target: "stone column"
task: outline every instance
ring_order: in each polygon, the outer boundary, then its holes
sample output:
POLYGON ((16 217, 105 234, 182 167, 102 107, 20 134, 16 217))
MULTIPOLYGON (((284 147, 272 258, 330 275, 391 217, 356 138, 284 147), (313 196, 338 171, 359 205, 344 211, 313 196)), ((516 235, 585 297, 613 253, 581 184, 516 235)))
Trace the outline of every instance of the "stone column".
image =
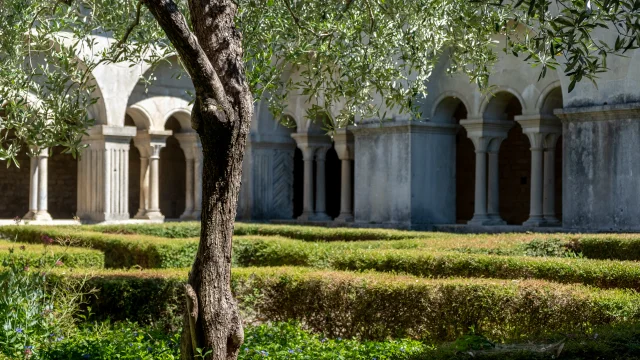
POLYGON ((479 144, 478 144, 475 151, 476 155, 475 184, 475 191, 474 214, 473 218, 468 223, 472 225, 484 225, 489 219, 487 212, 487 157, 486 148, 484 148, 479 144))
POLYGON ((194 210, 192 214, 192 218, 196 220, 201 220, 202 204, 203 200, 202 191, 203 169, 203 159, 202 146, 199 140, 195 143, 194 158, 194 210))
POLYGON ((48 221, 53 220, 51 216, 48 212, 48 158, 49 156, 48 149, 42 149, 38 157, 38 209, 35 216, 34 220, 48 221))
POLYGON ((134 144, 138 149, 141 155, 140 202, 139 210, 135 217, 136 219, 157 220, 163 220, 164 216, 161 212, 159 206, 159 168, 160 150, 166 145, 166 138, 172 134, 172 131, 158 130, 139 130, 134 140, 134 144))
POLYGON ((186 167, 185 182, 185 209, 183 213, 180 217, 181 220, 193 220, 195 208, 194 203, 195 195, 195 180, 196 176, 195 171, 195 159, 196 145, 199 141, 198 134, 194 132, 190 132, 186 133, 181 133, 175 134, 175 136, 179 142, 185 156, 186 167))
POLYGON ((313 168, 314 162, 314 155, 316 151, 316 147, 307 147, 302 149, 304 165, 303 195, 303 213, 297 218, 300 220, 309 220, 314 217, 314 197, 313 193, 314 189, 313 168))
POLYGON ((489 222, 485 225, 506 225, 506 222, 500 217, 500 199, 499 194, 500 190, 499 177, 499 152, 500 146, 504 138, 494 137, 491 141, 488 148, 488 159, 489 163, 488 168, 489 168, 488 175, 488 204, 487 215, 489 218, 489 222))
POLYGON ((530 204, 530 212, 529 219, 522 224, 525 226, 543 226, 547 225, 543 215, 543 197, 544 175, 543 171, 544 167, 543 159, 545 143, 545 138, 550 134, 557 134, 561 133, 561 123, 555 116, 544 114, 533 114, 529 115, 516 116, 516 120, 521 124, 524 133, 529 138, 531 146, 531 181, 530 204))
POLYGON ((326 154, 329 148, 327 147, 319 147, 316 151, 316 186, 315 209, 315 214, 312 220, 321 221, 328 221, 332 219, 326 214, 326 154))
POLYGON ((38 209, 38 162, 39 164, 38 156, 30 156, 30 181, 29 204, 29 211, 23 217, 23 219, 28 220, 34 220, 36 214, 38 209))
POLYGON ((555 209, 555 157, 556 143, 560 135, 561 134, 550 134, 545 137, 544 166, 543 217, 548 226, 557 226, 561 224, 560 220, 556 218, 555 209))
POLYGON ((81 219, 98 222, 107 221, 117 221, 129 219, 128 204, 128 186, 129 182, 128 175, 128 156, 130 140, 137 134, 134 126, 119 126, 97 125, 88 130, 88 134, 82 139, 82 143, 89 146, 83 149, 78 164, 78 215, 81 219))
POLYGON ((140 219, 144 219, 144 216, 149 206, 148 200, 149 180, 149 154, 143 153, 139 151, 141 156, 140 157, 140 180, 139 203, 139 208, 137 213, 133 218, 140 219))
POLYGON ((150 162, 149 169, 149 208, 147 209, 146 216, 150 219, 164 220, 164 215, 161 214, 159 203, 159 170, 160 150, 165 145, 155 144, 152 147, 152 152, 148 162, 150 162))
POLYGON ((345 129, 338 129, 334 137, 334 144, 338 157, 341 161, 341 194, 340 215, 334 220, 337 222, 350 222, 354 221, 353 208, 352 204, 353 200, 352 177, 352 162, 354 157, 353 148, 353 135, 345 129))

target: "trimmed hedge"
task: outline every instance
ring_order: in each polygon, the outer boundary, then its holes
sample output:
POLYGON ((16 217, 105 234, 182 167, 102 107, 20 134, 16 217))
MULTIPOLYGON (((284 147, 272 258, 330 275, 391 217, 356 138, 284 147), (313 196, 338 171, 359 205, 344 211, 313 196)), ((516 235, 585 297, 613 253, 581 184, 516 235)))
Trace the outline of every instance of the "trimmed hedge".
MULTIPOLYGON (((431 279, 375 273, 359 274, 335 271, 316 271, 300 268, 235 268, 232 273, 232 287, 242 307, 256 312, 257 318, 278 321, 293 319, 301 321, 310 328, 334 337, 355 337, 367 339, 379 339, 408 337, 426 340, 452 340, 472 329, 494 339, 514 339, 545 336, 551 333, 584 331, 595 325, 632 323, 640 320, 640 295, 634 291, 620 290, 603 290, 577 285, 566 285, 530 280, 520 281, 485 279, 431 279)), ((89 283, 100 290, 98 299, 90 306, 95 313, 119 319, 141 320, 179 318, 184 299, 182 285, 188 269, 165 271, 99 271, 89 283)))
POLYGON ((89 249, 54 246, 48 246, 17 243, 13 242, 0 240, 0 266, 5 261, 13 257, 18 257, 29 260, 34 266, 41 262, 46 264, 53 265, 59 260, 63 262, 65 266, 70 267, 93 268, 104 268, 104 254, 100 251, 89 249))
POLYGON ((527 278, 547 280, 563 283, 579 283, 605 288, 624 288, 640 290, 640 264, 636 262, 594 260, 573 258, 506 256, 430 251, 423 249, 394 249, 376 248, 362 249, 350 244, 338 244, 308 243, 281 238, 257 239, 246 238, 236 241, 234 248, 234 257, 238 266, 303 266, 358 271, 370 270, 403 273, 426 277, 440 278, 453 276, 462 277, 483 277, 507 279, 518 279, 527 278))
MULTIPOLYGON (((234 234, 241 235, 279 236, 308 241, 349 241, 372 240, 389 240, 421 238, 433 238, 441 235, 437 233, 429 232, 405 231, 388 229, 350 228, 335 228, 294 225, 283 225, 248 223, 235 223, 234 234)), ((128 234, 138 234, 172 238, 188 238, 200 236, 200 222, 188 222, 186 223, 139 224, 109 225, 102 225, 90 226, 88 229, 105 233, 128 234)))
POLYGON ((167 239, 148 236, 137 236, 133 237, 124 235, 108 234, 86 231, 79 227, 45 226, 1 226, 0 235, 5 238, 16 239, 20 242, 35 243, 41 243, 44 235, 66 244, 99 250, 104 253, 104 266, 108 268, 117 268, 139 266, 146 268, 169 268, 190 266, 193 262, 194 255, 197 251, 198 239, 167 239))

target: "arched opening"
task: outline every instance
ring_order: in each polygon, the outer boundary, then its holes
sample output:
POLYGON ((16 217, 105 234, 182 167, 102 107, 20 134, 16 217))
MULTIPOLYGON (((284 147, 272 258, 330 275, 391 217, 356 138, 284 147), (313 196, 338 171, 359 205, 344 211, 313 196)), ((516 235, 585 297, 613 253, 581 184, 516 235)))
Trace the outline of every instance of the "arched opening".
POLYGON ((498 157, 499 165, 499 215, 508 224, 521 224, 527 220, 529 216, 530 194, 531 156, 529 140, 518 123, 514 121, 515 116, 522 115, 522 105, 516 96, 508 92, 498 92, 490 101, 484 113, 484 118, 493 120, 512 121, 513 125, 508 132, 507 138, 501 144, 498 157))
MULTIPOLYGON (((455 209, 456 223, 464 224, 472 218, 474 213, 475 160, 474 145, 467 135, 466 129, 460 125, 456 133, 454 148, 448 151, 455 151, 455 209)), ((453 97, 447 97, 438 104, 434 113, 432 121, 438 123, 459 124, 460 121, 467 118, 467 110, 464 104, 459 98, 453 97)))
POLYGON ((341 162, 333 146, 327 151, 326 158, 326 170, 325 175, 326 193, 326 207, 327 215, 333 219, 339 216, 340 212, 341 180, 341 162))
POLYGON ((302 152, 299 148, 296 148, 294 154, 293 179, 293 217, 294 219, 298 217, 302 214, 303 210, 303 192, 304 170, 304 164, 302 152))
MULTIPOLYGON (((185 209, 186 180, 185 176, 186 172, 186 158, 178 140, 173 134, 166 139, 166 146, 160 150, 160 175, 159 179, 160 197, 160 210, 166 219, 178 219, 185 209)), ((165 130, 172 130, 174 134, 181 132, 180 122, 175 117, 171 117, 165 124, 165 130)))
MULTIPOLYGON (((51 216, 55 219, 71 219, 76 215, 77 207, 77 184, 78 180, 77 173, 78 162, 72 155, 64 152, 65 148, 61 147, 54 147, 50 153, 48 164, 48 209, 51 216)), ((28 169, 28 163, 26 165, 28 169)))

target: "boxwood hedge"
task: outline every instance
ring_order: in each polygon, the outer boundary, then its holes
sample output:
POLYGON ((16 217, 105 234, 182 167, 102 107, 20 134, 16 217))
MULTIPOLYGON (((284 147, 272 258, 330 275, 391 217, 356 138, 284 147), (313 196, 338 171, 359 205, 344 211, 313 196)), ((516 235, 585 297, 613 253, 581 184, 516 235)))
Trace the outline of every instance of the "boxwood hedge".
POLYGON ((104 254, 100 251, 90 249, 66 247, 51 245, 52 246, 37 245, 17 243, 9 241, 0 240, 0 265, 12 257, 18 257, 27 260, 35 266, 41 263, 53 266, 57 261, 61 261, 65 267, 94 268, 104 268, 104 254))
MULTIPOLYGON (((433 341, 452 340, 472 329, 494 339, 516 339, 544 336, 551 333, 584 331, 595 325, 632 323, 640 320, 640 295, 634 291, 622 290, 605 290, 578 285, 565 285, 534 280, 458 279, 432 279, 376 273, 356 273, 336 271, 321 271, 304 268, 235 268, 232 273, 232 288, 244 309, 250 309, 254 319, 279 321, 293 319, 301 321, 310 328, 334 337, 355 337, 369 339, 401 338, 406 337, 433 341)), ((120 271, 97 271, 90 284, 100 290, 98 296, 91 305, 94 312, 117 319, 127 318, 131 320, 178 319, 183 305, 182 285, 187 273, 187 269, 177 270, 120 271)))

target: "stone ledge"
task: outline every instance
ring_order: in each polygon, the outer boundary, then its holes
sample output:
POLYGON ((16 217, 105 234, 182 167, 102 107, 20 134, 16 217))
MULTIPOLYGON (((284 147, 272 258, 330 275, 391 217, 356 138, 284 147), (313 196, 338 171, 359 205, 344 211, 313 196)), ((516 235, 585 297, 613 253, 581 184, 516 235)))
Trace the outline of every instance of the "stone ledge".
POLYGON ((640 119, 640 103, 636 102, 637 103, 630 103, 613 105, 609 105, 582 107, 566 108, 554 110, 554 114, 560 118, 563 123, 576 122, 592 122, 612 120, 617 120, 640 119))
POLYGON ((373 123, 367 123, 349 126, 348 129, 355 134, 362 135, 372 135, 382 133, 424 133, 447 134, 455 134, 459 128, 459 125, 442 123, 428 122, 424 122, 413 120, 402 120, 398 121, 373 123))

